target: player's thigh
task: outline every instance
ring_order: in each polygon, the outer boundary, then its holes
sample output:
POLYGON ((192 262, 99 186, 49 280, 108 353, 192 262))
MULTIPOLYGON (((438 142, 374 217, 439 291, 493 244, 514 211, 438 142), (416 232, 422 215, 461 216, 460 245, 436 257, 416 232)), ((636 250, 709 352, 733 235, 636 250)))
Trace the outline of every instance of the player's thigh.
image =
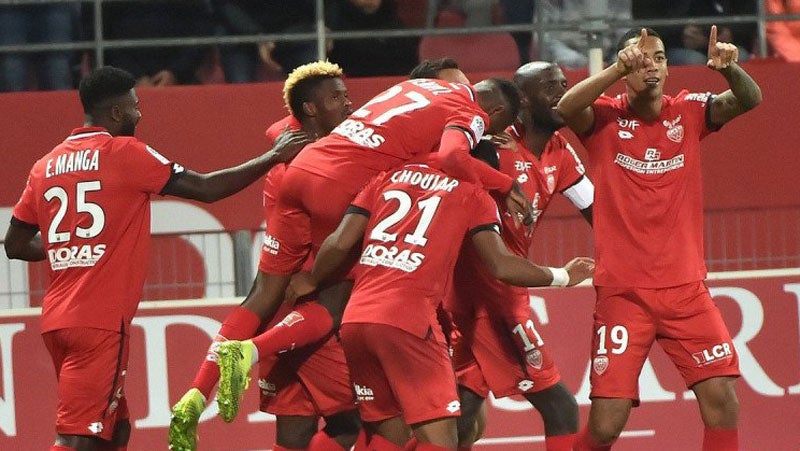
POLYGON ((281 446, 292 449, 302 449, 307 447, 313 436, 317 433, 319 420, 318 416, 294 416, 276 415, 276 443, 281 446))
POLYGON ((343 412, 352 411, 356 409, 355 399, 345 355, 338 335, 333 335, 323 343, 315 347, 313 351, 298 367, 297 374, 302 384, 310 395, 318 413, 322 416, 328 417, 343 412))
POLYGON ((638 404, 639 395, 638 388, 639 375, 655 338, 655 326, 651 315, 645 306, 648 290, 611 287, 596 287, 597 297, 594 316, 592 346, 591 350, 592 362, 590 377, 592 388, 590 397, 609 398, 627 398, 638 404))
POLYGON ((532 315, 526 315, 508 322, 484 317, 476 319, 475 337, 472 351, 490 390, 498 397, 539 392, 555 385, 560 379, 560 375, 541 336, 536 329, 532 315))
POLYGON ((92 436, 106 440, 112 440, 117 420, 127 419, 129 414, 124 393, 129 349, 128 336, 119 332, 88 328, 68 328, 45 333, 43 337, 46 346, 53 356, 61 364, 56 367, 58 378, 58 399, 56 429, 60 435, 87 435, 87 430, 92 436))
POLYGON ((659 343, 679 370, 687 386, 691 387, 698 382, 716 377, 738 377, 740 374, 738 366, 738 356, 727 327, 718 308, 711 297, 704 283, 700 282, 669 290, 669 296, 674 299, 675 306, 672 311, 658 322, 659 343))

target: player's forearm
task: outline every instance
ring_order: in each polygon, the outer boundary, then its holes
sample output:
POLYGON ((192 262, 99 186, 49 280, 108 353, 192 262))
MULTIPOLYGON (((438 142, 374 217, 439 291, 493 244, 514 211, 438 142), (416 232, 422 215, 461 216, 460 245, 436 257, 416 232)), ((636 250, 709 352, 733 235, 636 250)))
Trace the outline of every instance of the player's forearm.
POLYGON ((463 132, 451 128, 444 133, 438 159, 441 169, 448 174, 461 180, 482 184, 485 189, 506 194, 510 191, 513 180, 507 175, 494 169, 486 164, 469 155, 469 143, 463 132))
POLYGON ((216 201, 237 193, 265 175, 272 167, 280 161, 275 152, 271 151, 265 154, 237 166, 217 171, 202 175, 202 181, 199 185, 198 196, 194 199, 209 203, 216 201))
POLYGON ((4 247, 6 254, 9 259, 17 259, 27 261, 41 261, 46 259, 46 254, 40 233, 35 228, 23 227, 18 226, 14 224, 15 219, 13 219, 7 231, 4 241, 4 247))
POLYGON ((342 273, 347 262, 351 249, 340 245, 336 241, 335 233, 326 238, 315 259, 311 275, 316 283, 317 287, 321 287, 337 279, 337 275, 342 273))
POLYGON ((623 76, 618 70, 616 65, 612 65, 599 73, 589 77, 576 84, 566 92, 557 105, 557 112, 568 122, 594 103, 606 90, 623 76))
POLYGON ((491 269, 493 276, 507 284, 524 287, 528 287, 549 286, 553 280, 553 275, 549 269, 545 267, 539 266, 521 257, 509 254, 498 261, 496 267, 491 269))
POLYGON ((737 63, 733 63, 729 66, 719 70, 728 83, 732 93, 736 98, 743 109, 748 110, 752 109, 760 103, 762 99, 762 94, 759 86, 746 71, 744 71, 737 63))

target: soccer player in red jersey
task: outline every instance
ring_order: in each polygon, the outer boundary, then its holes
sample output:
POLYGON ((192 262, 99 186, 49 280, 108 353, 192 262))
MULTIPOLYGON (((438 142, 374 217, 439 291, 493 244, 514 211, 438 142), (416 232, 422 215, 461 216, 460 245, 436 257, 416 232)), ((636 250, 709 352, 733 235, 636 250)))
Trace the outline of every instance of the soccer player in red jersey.
MULTIPOLYGON (((578 427, 578 407, 573 396, 560 380, 560 375, 535 325, 537 320, 531 310, 528 289, 502 283, 489 274, 473 247, 466 242, 455 269, 453 287, 446 299, 445 308, 451 312, 460 335, 454 342, 454 359, 463 414, 459 420, 459 449, 469 449, 476 439, 473 428, 475 414, 479 412, 490 389, 497 398, 514 395, 523 396, 541 413, 545 427, 547 450, 571 450, 578 427)), ((556 193, 564 194, 590 223, 594 189, 579 158, 565 138, 556 131, 565 124, 554 108, 566 90, 566 79, 558 65, 545 62, 533 62, 522 66, 515 72, 514 81, 523 93, 522 110, 518 119, 507 131, 507 139, 498 151, 500 171, 515 178, 532 202, 536 219, 543 213, 556 193)), ((514 227, 506 215, 502 232, 503 241, 511 252, 523 258, 528 256, 533 237, 531 233, 514 227)))
POLYGON ((705 427, 703 450, 738 449, 737 421, 739 408, 733 384, 739 375, 737 355, 724 322, 705 285, 706 268, 703 257, 703 212, 699 141, 734 118, 755 107, 762 100, 759 87, 736 62, 738 49, 731 44, 716 42, 716 27, 712 27, 709 42, 707 67, 720 72, 731 88, 721 94, 681 92, 675 97, 662 94, 668 71, 664 45, 656 33, 648 29, 630 30, 622 39, 617 63, 575 85, 560 100, 558 110, 588 149, 596 190, 593 212, 597 271, 594 278, 597 293, 592 351, 591 392, 592 406, 587 430, 581 434, 576 449, 609 449, 622 430, 633 406, 638 404, 638 376, 653 342, 657 340, 696 395, 705 427), (601 94, 619 79, 625 78, 626 93, 613 98, 601 94))
POLYGON ((442 58, 421 61, 409 74, 409 79, 415 79, 426 78, 443 80, 455 83, 470 84, 469 80, 466 76, 460 69, 457 61, 452 58, 446 57, 442 58))
MULTIPOLYGON (((378 95, 343 122, 328 136, 307 147, 287 169, 278 195, 277 208, 268 221, 266 244, 269 248, 258 269, 266 285, 262 303, 272 310, 280 305, 291 274, 297 271, 308 255, 316 253, 325 237, 333 230, 352 199, 373 175, 408 162, 426 161, 431 151, 438 148, 441 167, 467 180, 481 181, 484 187, 506 195, 507 207, 517 217, 530 214, 530 203, 513 180, 469 156, 469 151, 486 131, 500 131, 509 125, 518 112, 519 94, 513 83, 498 79, 489 79, 472 86, 427 79, 402 81, 378 95)), ((227 352, 223 344, 218 351, 221 376, 218 397, 221 415, 232 419, 238 409, 238 398, 248 380, 231 381, 225 373, 239 360, 247 360, 253 351, 266 358, 280 352, 314 342, 331 331, 341 316, 352 282, 346 280, 319 292, 319 302, 306 303, 292 312, 294 319, 288 327, 273 328, 256 338, 244 348, 247 356, 227 352)))
POLYGON ((48 260, 50 264, 50 281, 43 302, 41 328, 44 341, 56 369, 59 396, 56 424, 57 437, 51 450, 121 450, 127 448, 130 426, 125 392, 130 326, 142 293, 150 250, 150 198, 152 194, 170 195, 207 202, 212 202, 238 192, 263 175, 275 164, 289 160, 308 140, 303 132, 288 133, 279 140, 271 151, 238 166, 206 174, 190 171, 164 157, 151 147, 133 137, 136 126, 141 117, 134 87, 136 80, 131 74, 111 66, 93 70, 80 84, 80 96, 85 114, 85 126, 74 130, 66 140, 34 164, 22 196, 16 205, 5 239, 5 249, 8 257, 31 261, 48 260))
POLYGON ((363 420, 370 436, 369 450, 400 450, 409 438, 406 424, 411 425, 419 442, 415 450, 455 449, 457 444, 456 419, 460 412, 452 366, 437 312, 447 289, 462 239, 469 239, 493 276, 519 286, 539 286, 551 284, 554 278, 563 277, 563 285, 577 283, 591 275, 592 259, 579 258, 558 269, 541 267, 508 252, 500 237, 498 212, 494 200, 479 186, 450 177, 441 171, 422 164, 410 164, 377 176, 352 203, 336 231, 326 239, 317 257, 311 275, 294 279, 291 292, 306 294, 329 281, 348 266, 347 261, 355 247, 361 243, 355 286, 345 311, 340 332, 363 420))
MULTIPOLYGON (((261 410, 277 416, 275 449, 350 449, 360 427, 343 351, 337 337, 329 336, 313 346, 282 354, 277 363, 272 361, 263 363, 259 381, 261 392, 261 410), (320 417, 326 418, 324 431, 316 432, 320 417)), ((301 130, 313 138, 326 135, 353 111, 343 79, 343 72, 338 65, 321 61, 300 66, 291 73, 284 84, 284 102, 291 114, 270 126, 266 131, 267 141, 271 144, 284 129, 301 130)), ((174 451, 196 450, 197 425, 201 414, 219 377, 219 369, 215 362, 217 343, 226 339, 245 339, 251 336, 240 332, 243 323, 245 328, 271 321, 272 317, 262 314, 257 300, 263 284, 255 283, 253 289, 244 302, 225 319, 206 356, 190 389, 173 408, 169 437, 170 448, 174 451)), ((270 170, 265 180, 263 196, 266 220, 275 205, 275 198, 287 165, 281 164, 270 170)), ((283 308, 277 317, 285 316, 291 310, 283 308)))

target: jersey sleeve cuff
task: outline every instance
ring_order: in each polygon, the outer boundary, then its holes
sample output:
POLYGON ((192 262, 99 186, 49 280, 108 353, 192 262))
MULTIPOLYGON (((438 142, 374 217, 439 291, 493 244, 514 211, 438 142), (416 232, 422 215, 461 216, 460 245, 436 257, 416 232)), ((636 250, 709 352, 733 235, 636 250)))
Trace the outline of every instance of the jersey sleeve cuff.
POLYGON ((351 204, 347 209, 345 213, 346 214, 358 214, 369 218, 371 215, 370 211, 367 210, 361 207, 354 205, 351 204))
POLYGON ((38 225, 36 224, 29 223, 21 220, 13 216, 12 215, 10 222, 14 226, 26 229, 33 231, 39 231, 40 229, 38 225))
POLYGON ((485 224, 477 226, 473 228, 469 231, 469 236, 473 236, 477 233, 484 231, 491 231, 500 234, 500 224, 496 223, 488 223, 490 224, 485 224))
POLYGON ((170 176, 167 181, 159 192, 159 195, 164 195, 165 191, 176 181, 182 177, 186 172, 184 167, 176 163, 172 163, 171 171, 170 176))

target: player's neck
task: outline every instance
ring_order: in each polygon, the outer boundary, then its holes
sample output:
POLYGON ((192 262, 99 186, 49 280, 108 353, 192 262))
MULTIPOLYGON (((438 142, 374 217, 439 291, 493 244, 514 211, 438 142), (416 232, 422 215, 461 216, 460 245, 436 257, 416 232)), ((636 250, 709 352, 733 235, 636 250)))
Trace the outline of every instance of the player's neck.
POLYGON ((548 142, 553 135, 553 131, 549 130, 545 130, 535 126, 532 119, 528 118, 523 118, 523 123, 525 131, 525 142, 529 151, 538 158, 540 158, 548 142))
POLYGON ((106 129, 109 133, 115 136, 114 129, 105 121, 93 118, 91 115, 85 115, 83 127, 98 127, 106 129))
POLYGON ((301 121, 301 130, 307 133, 311 139, 317 139, 322 137, 328 134, 330 132, 323 130, 315 121, 308 119, 310 120, 301 121))
POLYGON ((629 89, 628 88, 627 94, 629 107, 636 115, 642 119, 649 121, 657 119, 661 113, 663 105, 663 94, 660 92, 645 91, 636 93, 629 89))

